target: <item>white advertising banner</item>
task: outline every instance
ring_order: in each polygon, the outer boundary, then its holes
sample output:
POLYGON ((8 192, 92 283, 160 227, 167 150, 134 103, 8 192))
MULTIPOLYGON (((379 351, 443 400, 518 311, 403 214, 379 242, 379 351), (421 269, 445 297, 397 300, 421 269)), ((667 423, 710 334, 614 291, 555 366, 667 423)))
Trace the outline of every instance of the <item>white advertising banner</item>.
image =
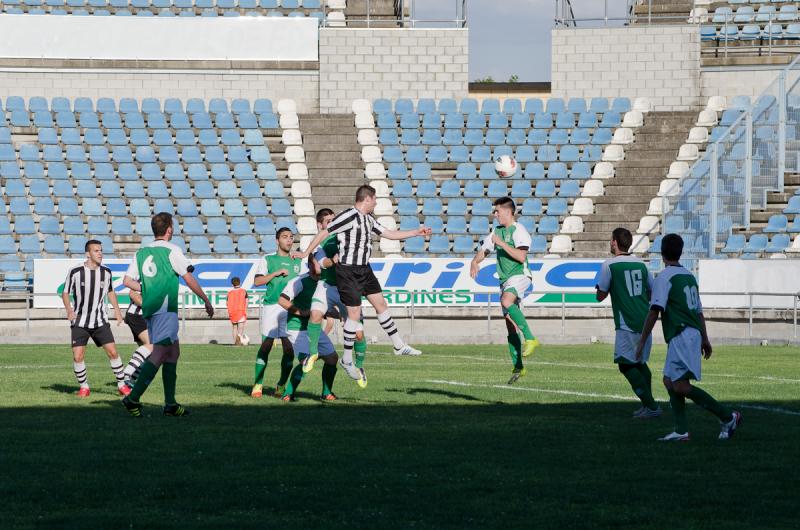
MULTIPOLYGON (((704 307, 735 308, 749 308, 751 295, 738 293, 800 293, 800 260, 787 259, 783 260, 758 260, 721 259, 717 260, 700 260, 698 278, 704 307), (726 295, 714 295, 706 293, 737 293, 726 295)), ((772 296, 761 294, 753 294, 752 299, 753 308, 794 308, 794 296, 772 296)))
POLYGON ((4 58, 86 59, 139 60, 207 60, 318 61, 318 23, 316 18, 286 17, 278 19, 267 17, 144 17, 47 15, 41 16, 1 14, 0 19, 0 48, 4 58))
MULTIPOLYGON (((485 259, 476 278, 472 279, 469 274, 470 260, 460 259, 399 259, 395 260, 375 259, 370 263, 384 288, 388 302, 393 306, 471 306, 482 306, 499 303, 499 289, 494 260, 485 259)), ((563 302, 567 304, 596 304, 594 289, 602 260, 548 260, 533 260, 529 263, 532 274, 532 292, 525 293, 524 305, 559 305, 563 302)), ((257 260, 235 259, 217 259, 213 260, 191 260, 195 268, 194 274, 216 307, 225 307, 227 291, 231 288, 230 280, 235 276, 242 280, 242 286, 253 293, 252 302, 257 303, 259 288, 252 287, 257 260)), ((34 302, 36 308, 49 308, 62 307, 60 297, 67 271, 84 260, 36 260, 34 266, 34 302)), ((128 303, 127 290, 122 284, 122 278, 131 260, 109 259, 103 263, 112 270, 115 288, 123 305, 128 303)), ((203 307, 197 298, 190 294, 187 298, 189 307, 203 307)), ((181 282, 181 289, 188 292, 188 288, 181 282)))

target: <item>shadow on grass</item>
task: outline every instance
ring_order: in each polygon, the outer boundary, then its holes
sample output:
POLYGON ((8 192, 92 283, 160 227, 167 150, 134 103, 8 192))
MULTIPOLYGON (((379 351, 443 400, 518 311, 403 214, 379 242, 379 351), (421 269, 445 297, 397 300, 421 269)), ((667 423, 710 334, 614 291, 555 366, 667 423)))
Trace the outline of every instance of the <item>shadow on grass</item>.
POLYGON ((484 400, 471 395, 429 388, 415 388, 405 389, 387 388, 385 392, 396 393, 403 393, 414 396, 446 397, 445 398, 474 402, 498 404, 503 404, 496 400, 484 400))

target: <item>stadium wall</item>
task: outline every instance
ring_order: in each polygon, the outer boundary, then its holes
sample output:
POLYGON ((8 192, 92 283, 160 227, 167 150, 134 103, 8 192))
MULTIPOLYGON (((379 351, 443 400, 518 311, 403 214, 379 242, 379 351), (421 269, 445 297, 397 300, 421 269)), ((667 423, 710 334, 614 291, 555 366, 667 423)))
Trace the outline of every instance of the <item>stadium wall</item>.
POLYGON ((319 71, 319 100, 321 113, 350 112, 352 101, 358 98, 374 99, 379 97, 392 98, 462 98, 468 95, 468 29, 383 29, 324 28, 320 30, 319 71))
POLYGON ((697 25, 656 25, 637 27, 585 29, 580 28, 552 29, 552 97, 649 97, 658 111, 693 110, 700 104, 700 41, 697 25))
POLYGON ((704 69, 701 73, 701 95, 704 101, 711 96, 724 96, 729 99, 738 95, 744 95, 752 97, 758 96, 779 76, 785 65, 775 67, 758 69, 753 67, 747 68, 733 68, 729 67, 704 69))

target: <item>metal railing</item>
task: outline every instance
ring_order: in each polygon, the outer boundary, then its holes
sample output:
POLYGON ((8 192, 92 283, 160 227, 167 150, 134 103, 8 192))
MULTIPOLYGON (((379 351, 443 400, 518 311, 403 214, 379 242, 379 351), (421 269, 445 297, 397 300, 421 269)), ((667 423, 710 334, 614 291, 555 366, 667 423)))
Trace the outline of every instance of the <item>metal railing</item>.
POLYGON ((800 50, 800 33, 785 36, 783 30, 783 23, 800 23, 800 18, 793 20, 780 20, 780 12, 768 15, 763 15, 756 21, 755 17, 748 21, 743 20, 734 14, 724 15, 722 21, 717 20, 721 15, 697 16, 689 19, 690 23, 699 25, 702 42, 716 44, 712 46, 701 46, 701 54, 719 56, 726 58, 730 55, 744 54, 751 55, 764 56, 795 54, 800 50), (758 34, 748 33, 740 33, 739 26, 757 26, 759 30, 758 34), (706 35, 702 32, 704 28, 714 28, 714 36, 706 35), (774 28, 781 27, 780 33, 774 28), (764 30, 760 30, 763 23, 764 30))
POLYGON ((652 0, 625 0, 623 8, 620 9, 621 1, 602 0, 602 11, 600 15, 594 16, 576 16, 575 11, 581 12, 581 8, 589 8, 595 11, 600 4, 601 0, 583 0, 586 5, 580 6, 576 0, 555 0, 555 14, 554 23, 556 27, 592 27, 625 26, 635 24, 675 23, 686 23, 689 15, 665 15, 653 14, 652 0), (647 5, 647 13, 639 16, 636 12, 636 6, 647 5))
POLYGON ((374 2, 366 0, 366 13, 359 15, 351 13, 343 24, 340 20, 335 26, 328 19, 329 8, 325 7, 323 19, 321 25, 327 27, 339 27, 343 26, 361 28, 384 28, 391 27, 404 28, 425 27, 448 27, 463 28, 467 26, 467 0, 454 0, 453 18, 439 18, 420 15, 417 5, 417 0, 392 0, 393 11, 391 15, 376 15, 372 9, 374 2))

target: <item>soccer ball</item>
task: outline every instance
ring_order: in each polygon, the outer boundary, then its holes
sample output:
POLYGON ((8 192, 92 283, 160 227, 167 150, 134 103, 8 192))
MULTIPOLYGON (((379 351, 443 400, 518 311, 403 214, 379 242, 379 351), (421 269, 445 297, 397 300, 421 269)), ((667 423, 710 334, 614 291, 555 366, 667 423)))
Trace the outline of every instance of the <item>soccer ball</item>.
POLYGON ((245 346, 249 345, 250 341, 249 337, 245 334, 244 333, 240 335, 239 334, 240 342, 243 346, 245 346))
POLYGON ((495 169, 498 175, 502 178, 508 178, 513 176, 517 172, 518 165, 515 159, 507 155, 503 155, 495 161, 495 169))

